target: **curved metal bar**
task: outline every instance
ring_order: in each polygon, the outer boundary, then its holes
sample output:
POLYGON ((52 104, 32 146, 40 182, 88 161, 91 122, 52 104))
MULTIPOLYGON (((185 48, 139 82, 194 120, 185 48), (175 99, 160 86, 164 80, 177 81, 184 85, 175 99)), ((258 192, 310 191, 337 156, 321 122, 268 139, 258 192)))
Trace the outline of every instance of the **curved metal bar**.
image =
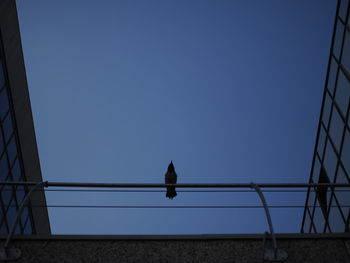
POLYGON ((38 183, 30 189, 30 190, 26 195, 22 202, 16 214, 16 216, 10 232, 9 233, 4 246, 5 250, 8 248, 9 244, 17 226, 18 222, 25 205, 29 199, 32 193, 38 188, 42 186, 47 187, 48 185, 48 181, 44 181, 46 182, 40 182, 38 183))
POLYGON ((267 203, 261 190, 259 186, 256 184, 252 182, 251 181, 250 187, 251 185, 251 188, 255 189, 259 196, 263 204, 265 211, 271 234, 274 248, 275 253, 275 257, 276 257, 277 249, 277 244, 275 234, 273 228, 272 222, 268 207, 267 203))

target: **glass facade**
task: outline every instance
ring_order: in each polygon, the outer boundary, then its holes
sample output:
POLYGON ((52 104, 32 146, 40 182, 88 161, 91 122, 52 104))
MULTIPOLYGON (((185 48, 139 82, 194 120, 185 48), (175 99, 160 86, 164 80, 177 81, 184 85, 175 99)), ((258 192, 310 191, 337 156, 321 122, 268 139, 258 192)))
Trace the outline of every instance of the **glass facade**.
MULTIPOLYGON (((349 113, 350 83, 350 35, 349 4, 349 0, 339 0, 338 4, 327 76, 326 85, 324 93, 321 113, 310 179, 310 183, 350 183, 350 124, 349 113)), ((338 188, 332 189, 325 187, 317 187, 308 190, 303 222, 301 232, 307 233, 340 232, 349 232, 349 224, 350 216, 349 212, 350 200, 350 188, 338 188)))
MULTIPOLYGON (((15 126, 12 104, 10 98, 9 84, 7 80, 7 76, 6 65, 4 57, 2 41, 0 36, 0 181, 21 181, 26 180, 23 171, 23 165, 20 152, 17 133, 15 126)), ((22 201, 27 190, 22 186, 0 186, 0 235, 7 234, 10 230, 14 221, 18 208, 22 201)), ((15 232, 15 234, 34 234, 34 230, 31 210, 29 206, 26 206, 23 211, 15 232)))

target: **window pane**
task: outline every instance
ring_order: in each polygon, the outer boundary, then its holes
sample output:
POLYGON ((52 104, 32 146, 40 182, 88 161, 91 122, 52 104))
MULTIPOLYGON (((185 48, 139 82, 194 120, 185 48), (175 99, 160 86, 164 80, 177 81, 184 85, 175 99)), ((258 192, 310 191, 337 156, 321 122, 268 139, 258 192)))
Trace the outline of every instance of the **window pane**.
POLYGON ((331 99, 328 94, 326 94, 324 107, 323 109, 323 113, 322 120, 325 125, 326 128, 328 128, 328 123, 330 114, 331 104, 332 103, 331 99))
POLYGON ((32 231, 31 222, 32 221, 28 220, 24 228, 24 234, 29 235, 33 233, 32 231))
POLYGON ((346 16, 348 4, 348 0, 342 0, 340 4, 339 11, 339 15, 344 22, 346 22, 346 16))
POLYGON ((345 168, 348 175, 350 175, 350 140, 350 135, 349 131, 346 131, 345 137, 344 139, 342 152, 341 157, 342 162, 345 168))
POLYGON ((327 140, 326 150, 325 155, 324 161, 324 165, 326 169, 327 174, 330 181, 331 182, 335 181, 334 180, 335 170, 337 162, 337 158, 332 146, 329 140, 327 140))
POLYGON ((339 72, 339 73, 336 92, 335 99, 340 108, 342 112, 343 116, 346 116, 347 108, 349 103, 350 91, 350 84, 343 73, 341 69, 339 72))
POLYGON ((7 228, 5 222, 4 220, 0 227, 0 233, 1 235, 8 234, 7 228))
POLYGON ((2 155, 4 156, 0 159, 0 179, 1 181, 5 181, 9 171, 8 168, 7 159, 6 155, 2 155))
POLYGON ((21 171, 18 158, 17 158, 14 165, 12 169, 12 177, 14 181, 21 181, 22 179, 21 175, 21 171))
POLYGON ((21 220, 23 224, 27 221, 28 215, 28 206, 25 206, 22 212, 21 216, 21 220))
POLYGON ((24 186, 18 186, 16 192, 16 196, 18 204, 22 204, 21 203, 23 200, 25 195, 25 191, 24 186))
POLYGON ((311 189, 309 194, 308 205, 312 211, 312 207, 314 206, 315 194, 315 193, 314 189, 311 189))
POLYGON ((339 58, 341 47, 343 35, 344 30, 344 26, 338 19, 337 21, 337 25, 335 38, 334 43, 333 52, 337 59, 339 60, 339 58))
POLYGON ((5 82, 4 71, 3 72, 2 60, 0 60, 0 89, 4 86, 5 82))
POLYGON ((1 130, 0 131, 0 156, 2 156, 4 152, 5 148, 3 141, 3 136, 1 130))
POLYGON ((305 214, 304 228, 303 229, 305 233, 309 233, 310 231, 311 224, 311 220, 308 212, 308 209, 305 214))
POLYGON ((344 47, 342 57, 341 63, 343 64, 349 74, 350 72, 350 37, 349 32, 346 32, 345 37, 344 47))
POLYGON ((330 69, 328 78, 328 82, 327 87, 333 97, 334 94, 334 88, 335 84, 336 76, 338 65, 334 59, 333 57, 331 58, 330 69))
POLYGON ((5 208, 7 208, 10 203, 12 196, 12 187, 10 186, 5 186, 2 190, 1 192, 3 201, 5 208))
MULTIPOLYGON (((340 206, 342 211, 345 218, 347 218, 350 208, 344 206, 350 206, 350 188, 346 187, 342 188, 338 187, 340 188, 335 188, 335 194, 338 202, 340 206)), ((336 180, 336 183, 349 183, 349 182, 344 173, 344 172, 341 167, 339 167, 336 180)))
POLYGON ((319 139, 317 149, 318 152, 320 157, 322 158, 323 154, 324 148, 326 137, 326 133, 324 129, 321 124, 319 136, 319 139))
POLYGON ((339 209, 334 199, 332 201, 332 206, 330 209, 328 221, 330 227, 332 232, 344 232, 345 230, 345 222, 344 222, 339 209), (333 207, 334 206, 336 207, 333 207))
POLYGON ((0 92, 0 116, 1 120, 3 120, 6 113, 8 112, 9 108, 8 100, 7 91, 8 90, 4 89, 0 92))
POLYGON ((10 165, 12 165, 17 155, 17 151, 15 139, 15 137, 14 135, 8 145, 7 149, 10 163, 10 165))
POLYGON ((316 228, 317 233, 322 233, 324 231, 325 221, 321 208, 319 207, 320 205, 317 201, 316 204, 318 207, 315 208, 313 220, 315 228, 316 228))
POLYGON ((344 127, 345 125, 339 114, 337 109, 334 107, 333 106, 332 118, 331 116, 330 127, 330 135, 335 145, 338 152, 339 154, 340 150, 340 146, 342 138, 344 127))
POLYGON ((320 168, 321 166, 319 161, 317 157, 315 158, 315 162, 313 170, 313 174, 312 178, 314 182, 318 182, 320 172, 320 168))
POLYGON ((3 123, 4 132, 5 137, 5 141, 8 142, 9 139, 11 134, 12 134, 13 130, 12 122, 11 118, 11 114, 7 114, 7 115, 3 123))
MULTIPOLYGON (((15 206, 15 203, 14 198, 11 203, 11 205, 8 210, 6 216, 8 224, 10 228, 11 229, 14 223, 15 217, 16 217, 17 209, 15 206)), ((21 233, 20 228, 18 223, 15 232, 15 234, 19 234, 21 233)))

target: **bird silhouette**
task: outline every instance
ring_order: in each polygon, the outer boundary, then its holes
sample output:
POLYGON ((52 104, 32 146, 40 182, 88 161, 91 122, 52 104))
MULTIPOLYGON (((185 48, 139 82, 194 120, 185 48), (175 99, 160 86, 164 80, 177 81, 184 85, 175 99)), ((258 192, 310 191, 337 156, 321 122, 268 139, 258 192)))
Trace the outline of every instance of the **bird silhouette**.
MULTIPOLYGON (((165 184, 176 184, 177 180, 177 175, 175 171, 174 164, 173 166, 172 160, 168 167, 167 171, 165 175, 165 184)), ((173 199, 177 194, 175 188, 175 186, 167 186, 167 190, 166 197, 170 199, 173 199)))

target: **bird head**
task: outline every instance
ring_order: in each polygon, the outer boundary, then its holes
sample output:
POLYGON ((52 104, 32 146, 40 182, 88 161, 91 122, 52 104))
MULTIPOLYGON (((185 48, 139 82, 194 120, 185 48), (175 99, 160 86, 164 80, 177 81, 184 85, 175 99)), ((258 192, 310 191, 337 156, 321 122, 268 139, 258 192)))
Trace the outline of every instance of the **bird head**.
POLYGON ((172 162, 172 160, 168 167, 168 171, 170 172, 174 172, 175 170, 174 166, 172 162))

